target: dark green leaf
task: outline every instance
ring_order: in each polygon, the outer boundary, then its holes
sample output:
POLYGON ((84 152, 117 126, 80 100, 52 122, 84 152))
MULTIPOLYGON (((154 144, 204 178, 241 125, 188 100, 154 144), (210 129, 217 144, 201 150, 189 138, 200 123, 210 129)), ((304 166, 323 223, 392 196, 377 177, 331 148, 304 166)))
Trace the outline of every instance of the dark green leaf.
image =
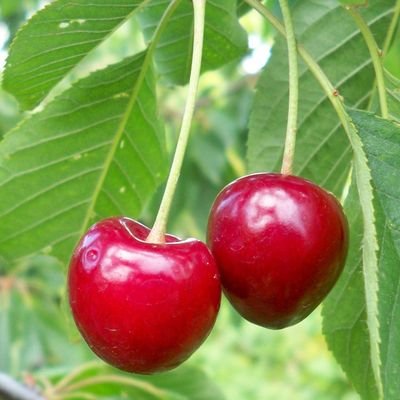
MULTIPOLYGON (((380 354, 381 362, 380 371, 385 399, 396 400, 400 389, 398 362, 400 355, 400 331, 396 322, 400 314, 400 303, 398 295, 400 288, 400 240, 399 229, 400 189, 398 183, 400 179, 400 125, 379 118, 372 114, 354 110, 351 115, 362 140, 371 172, 375 194, 374 204, 377 234, 379 239, 378 276, 378 313, 380 340, 380 354)), ((359 217, 359 204, 354 185, 346 202, 346 210, 351 219, 350 224, 352 231, 350 253, 345 271, 338 284, 324 305, 324 330, 330 347, 353 383, 364 399, 377 399, 377 394, 373 384, 374 380, 371 370, 369 355, 370 338, 365 321, 364 279, 361 267, 361 243, 359 233, 362 229, 362 223, 359 217), (357 349, 352 346, 362 346, 357 349)))
POLYGON ((400 299, 398 294, 400 290, 400 187, 400 125, 383 119, 369 113, 353 111, 351 115, 356 125, 364 145, 379 203, 378 208, 377 218, 381 236, 380 261, 380 285, 379 298, 380 312, 379 316, 381 336, 382 376, 384 387, 385 399, 395 400, 400 390, 400 382, 398 378, 400 372, 398 361, 400 357, 400 330, 397 320, 400 315, 400 299), (381 206, 383 211, 379 212, 381 206))
POLYGON ((356 186, 354 181, 345 202, 345 212, 348 217, 350 232, 350 241, 349 252, 345 268, 338 282, 324 303, 323 310, 323 332, 326 337, 329 347, 353 384, 364 400, 377 400, 377 391, 370 358, 370 346, 368 330, 366 319, 365 292, 362 265, 362 236, 363 224, 360 204, 356 186))
POLYGON ((388 219, 388 227, 392 232, 394 240, 400 255, 400 187, 399 183, 400 177, 400 124, 388 121, 378 117, 373 114, 359 111, 350 112, 361 137, 371 170, 373 181, 383 208, 388 219))
MULTIPOLYGON (((205 34, 202 67, 203 71, 215 69, 233 60, 237 59, 247 51, 247 40, 245 32, 238 22, 236 14, 236 0, 207 0, 205 34)), ((190 1, 182 1, 170 22, 163 33, 157 48, 155 56, 159 73, 172 83, 181 84, 187 83, 189 78, 192 52, 193 18, 193 8, 190 1)), ((159 21, 170 0, 150 0, 149 4, 139 16, 146 39, 150 40, 159 21)))

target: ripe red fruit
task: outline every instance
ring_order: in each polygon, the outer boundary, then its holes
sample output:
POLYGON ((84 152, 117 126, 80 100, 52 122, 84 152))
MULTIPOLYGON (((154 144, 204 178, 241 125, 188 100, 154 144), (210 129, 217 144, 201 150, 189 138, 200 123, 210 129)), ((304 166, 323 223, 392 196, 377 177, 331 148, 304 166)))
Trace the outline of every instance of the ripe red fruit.
POLYGON ((316 308, 335 284, 344 266, 348 247, 348 225, 341 206, 334 196, 311 182, 299 177, 268 173, 260 173, 243 177, 231 183, 220 192, 213 205, 210 215, 208 229, 208 242, 220 270, 223 289, 231 303, 243 317, 254 323, 268 328, 279 329, 292 325, 302 320, 316 308))
POLYGON ((129 218, 110 218, 95 224, 84 236, 76 248, 71 260, 68 279, 69 299, 73 315, 79 330, 90 347, 97 355, 115 367, 131 372, 148 374, 174 368, 188 358, 205 340, 213 326, 219 309, 221 293, 219 275, 213 258, 205 244, 195 239, 182 240, 167 234, 165 244, 146 243, 148 228, 129 218))

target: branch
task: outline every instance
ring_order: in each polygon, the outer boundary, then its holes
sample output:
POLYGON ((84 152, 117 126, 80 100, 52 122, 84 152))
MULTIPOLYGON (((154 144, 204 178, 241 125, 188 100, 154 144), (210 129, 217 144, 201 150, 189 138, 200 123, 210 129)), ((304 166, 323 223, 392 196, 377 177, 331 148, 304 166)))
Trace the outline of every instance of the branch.
POLYGON ((15 380, 11 377, 3 373, 0 373, 0 400, 44 400, 44 398, 35 392, 34 389, 25 386, 21 383, 15 380))

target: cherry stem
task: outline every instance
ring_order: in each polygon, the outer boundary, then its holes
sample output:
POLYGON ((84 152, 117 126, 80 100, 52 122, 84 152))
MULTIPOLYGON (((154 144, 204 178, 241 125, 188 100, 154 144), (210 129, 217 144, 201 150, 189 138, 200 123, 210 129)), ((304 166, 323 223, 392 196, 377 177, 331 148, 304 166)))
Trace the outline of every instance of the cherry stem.
POLYGON ((155 221, 154 225, 147 239, 147 242, 156 243, 164 243, 167 223, 170 210, 180 173, 190 132, 191 125, 194 112, 201 67, 203 44, 206 0, 193 0, 194 20, 193 52, 189 84, 187 98, 180 131, 173 160, 163 196, 161 202, 155 221))
POLYGON ((383 118, 387 119, 389 115, 388 108, 384 76, 384 72, 382 62, 382 54, 368 25, 355 7, 346 7, 346 9, 353 18, 364 38, 366 44, 370 53, 374 68, 376 77, 376 86, 377 84, 381 113, 383 118))
POLYGON ((297 130, 298 101, 299 95, 297 48, 290 8, 287 0, 279 0, 285 26, 286 36, 288 51, 289 75, 289 97, 288 116, 287 127, 284 151, 281 172, 286 175, 292 174, 292 170, 295 151, 296 136, 297 130))

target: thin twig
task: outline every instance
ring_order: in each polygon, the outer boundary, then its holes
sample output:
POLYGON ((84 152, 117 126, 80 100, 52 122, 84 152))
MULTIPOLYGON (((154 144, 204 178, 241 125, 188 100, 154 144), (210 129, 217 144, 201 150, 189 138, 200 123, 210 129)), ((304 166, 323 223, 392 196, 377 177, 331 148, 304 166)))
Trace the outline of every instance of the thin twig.
POLYGON ((44 400, 44 397, 40 396, 33 388, 30 388, 17 381, 13 378, 3 373, 0 373, 0 400, 44 400))

